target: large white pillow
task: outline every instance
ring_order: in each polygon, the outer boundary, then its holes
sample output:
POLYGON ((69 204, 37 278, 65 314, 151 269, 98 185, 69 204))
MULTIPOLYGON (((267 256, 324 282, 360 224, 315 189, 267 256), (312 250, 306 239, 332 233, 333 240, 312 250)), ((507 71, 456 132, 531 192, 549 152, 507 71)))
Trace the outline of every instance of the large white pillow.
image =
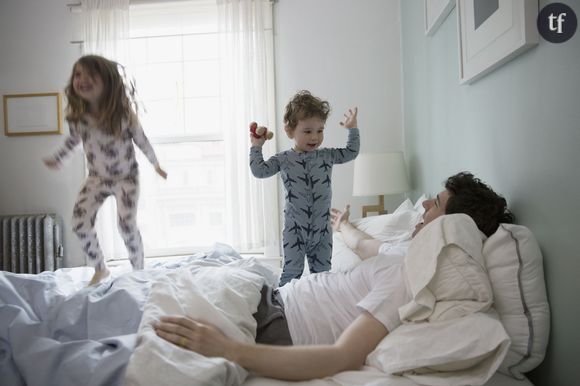
POLYGON ((421 385, 439 386, 484 384, 500 366, 509 348, 510 339, 497 314, 491 307, 493 296, 490 280, 484 267, 484 258, 482 254, 482 241, 485 237, 477 228, 472 219, 463 213, 440 217, 423 228, 411 244, 405 263, 407 284, 413 298, 412 302, 398 309, 404 323, 386 336, 366 360, 370 365, 390 374, 399 373, 414 380, 421 385))
POLYGON ((494 373, 507 350, 510 340, 494 312, 490 311, 486 313, 478 312, 457 319, 440 321, 405 324, 398 327, 380 342, 376 349, 367 358, 366 363, 388 374, 402 375, 413 380, 421 385, 439 386, 484 384, 494 373))
MULTIPOLYGON (((352 220, 352 224, 364 232, 375 238, 383 241, 396 242, 409 240, 417 223, 421 220, 422 212, 420 203, 425 199, 423 195, 417 202, 416 206, 407 198, 393 213, 352 220)), ((331 272, 342 272, 350 269, 361 261, 359 257, 344 243, 341 233, 334 231, 333 238, 332 267, 331 272)))
MULTIPOLYGON (((541 251, 535 238, 529 229, 521 225, 509 224, 501 224, 497 231, 484 242, 482 250, 494 297, 493 306, 511 341, 508 351, 497 371, 518 379, 524 379, 523 373, 530 371, 539 365, 544 358, 549 336, 549 306, 546 293, 541 251)), ((393 349, 397 352, 397 363, 429 357, 425 348, 417 350, 423 342, 412 342, 412 338, 421 336, 416 331, 409 335, 406 331, 414 329, 427 330, 431 337, 427 344, 437 346, 436 330, 431 323, 421 325, 403 325, 388 335, 392 338, 402 334, 408 338, 404 346, 397 342, 393 347, 387 336, 368 359, 373 365, 386 371, 393 371, 393 349), (423 352, 420 356, 416 351, 423 352)), ((466 339, 455 340, 457 349, 445 359, 456 358, 472 348, 472 342, 466 339)), ((466 359, 477 357, 476 352, 465 356, 466 359)), ((487 337, 488 331, 482 335, 487 337)))
POLYGON ((539 365, 544 357, 549 336, 549 307, 546 294, 541 251, 535 238, 529 229, 521 225, 507 224, 501 224, 497 231, 484 242, 483 253, 494 294, 494 307, 500 315, 500 319, 511 339, 510 349, 498 371, 519 379, 524 379, 523 373, 530 371, 539 365))

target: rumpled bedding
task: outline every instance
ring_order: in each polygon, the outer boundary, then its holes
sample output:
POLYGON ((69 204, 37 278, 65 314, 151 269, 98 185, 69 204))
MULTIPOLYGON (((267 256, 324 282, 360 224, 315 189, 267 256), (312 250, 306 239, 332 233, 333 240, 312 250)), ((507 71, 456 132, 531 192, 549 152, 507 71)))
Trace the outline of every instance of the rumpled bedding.
POLYGON ((254 343, 256 333, 256 322, 252 315, 257 309, 260 298, 260 290, 264 284, 273 285, 274 281, 256 271, 260 266, 253 260, 237 260, 225 265, 214 265, 202 260, 170 273, 153 284, 150 295, 139 330, 137 347, 129 362, 126 375, 126 386, 154 384, 182 385, 194 383, 198 385, 216 386, 239 385, 243 383, 248 375, 247 371, 238 365, 223 358, 208 358, 172 344, 157 337, 153 329, 153 324, 163 315, 186 315, 196 320, 213 324, 231 338, 241 342, 254 343))
POLYGON ((415 238, 411 244, 405 262, 407 281, 413 300, 399 310, 402 322, 434 321, 454 319, 479 311, 484 311, 492 307, 493 295, 482 252, 485 235, 481 233, 472 218, 464 214, 453 214, 439 217, 427 225, 415 238))
MULTIPOLYGON (((275 277, 268 269, 251 259, 243 259, 229 246, 218 244, 207 254, 199 254, 180 262, 123 275, 96 286, 80 289, 70 282, 63 282, 60 272, 47 272, 37 275, 28 275, 0 272, 0 377, 2 385, 17 386, 36 386, 121 385, 125 383, 125 374, 131 375, 130 361, 133 352, 150 343, 145 321, 156 316, 156 312, 190 311, 196 305, 203 305, 205 316, 213 308, 214 314, 220 314, 221 321, 216 323, 235 337, 249 339, 252 333, 252 323, 246 315, 259 300, 259 287, 256 296, 240 306, 246 310, 245 323, 237 335, 228 330, 226 320, 240 310, 232 308, 235 300, 230 289, 225 291, 227 299, 222 303, 214 297, 207 299, 195 291, 200 285, 193 277, 193 272, 202 272, 201 267, 213 267, 208 270, 218 271, 223 265, 229 272, 242 271, 238 276, 257 280, 253 287, 275 283, 275 277), (159 286, 168 288, 177 283, 184 292, 174 293, 175 299, 157 306, 150 301, 156 301, 159 286), (176 275, 178 271, 185 277, 180 280, 176 275), (175 308, 165 308, 167 303, 175 308), (189 293, 195 294, 188 298, 189 293)), ((231 365, 205 363, 206 368, 214 366, 217 379, 224 380, 223 371, 230 371, 231 365)), ((156 373, 157 382, 150 378, 145 384, 165 384, 166 371, 156 373)), ((231 379, 236 382, 246 377, 243 372, 231 379)), ((212 275, 208 272, 201 282, 210 283, 212 275)), ((216 281, 214 286, 219 287, 223 283, 216 281)))
MULTIPOLYGON (((205 358, 162 340, 153 333, 152 324, 162 314, 179 314, 213 323, 232 338, 248 342, 254 339, 255 322, 251 316, 258 304, 262 284, 275 285, 276 279, 269 269, 250 259, 242 259, 231 247, 217 244, 211 252, 176 264, 123 275, 96 287, 79 289, 58 279, 58 272, 35 275, 0 273, 0 377, 3 385, 28 386, 189 384, 220 385, 242 384, 247 376, 246 371, 235 364, 219 358, 205 358)), ((404 324, 391 332, 367 358, 367 365, 382 372, 386 378, 424 385, 480 385, 486 382, 499 366, 509 347, 509 338, 491 307, 493 298, 481 255, 482 237, 471 219, 464 215, 449 215, 435 220, 426 226, 413 242, 405 262, 412 302, 399 310, 404 324)), ((340 373, 331 379, 338 384, 360 384, 352 381, 364 376, 365 372, 340 373)), ((367 384, 385 384, 382 379, 367 384)))

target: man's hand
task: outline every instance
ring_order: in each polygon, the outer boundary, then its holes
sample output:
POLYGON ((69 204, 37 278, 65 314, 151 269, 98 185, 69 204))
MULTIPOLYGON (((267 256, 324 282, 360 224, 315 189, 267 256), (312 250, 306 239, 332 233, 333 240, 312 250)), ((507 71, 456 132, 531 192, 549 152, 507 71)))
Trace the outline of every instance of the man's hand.
POLYGON ((340 232, 344 242, 353 252, 363 260, 377 255, 380 247, 383 242, 356 228, 353 224, 349 222, 350 208, 348 204, 343 212, 334 208, 331 209, 331 224, 333 231, 340 232))
POLYGON ((348 129, 354 128, 358 128, 357 119, 358 108, 354 106, 354 111, 353 109, 349 109, 344 115, 345 119, 344 120, 340 122, 340 125, 348 129))
POLYGON ((334 208, 331 209, 331 225, 333 230, 337 232, 341 232, 341 226, 344 224, 349 222, 350 209, 350 205, 346 205, 344 212, 334 208))
POLYGON ((156 334, 160 337, 176 345, 188 350, 196 352, 207 357, 221 357, 232 360, 232 356, 227 354, 233 354, 234 350, 235 342, 226 336, 218 329, 211 325, 198 322, 187 317, 179 316, 163 316, 160 320, 154 327, 156 334))

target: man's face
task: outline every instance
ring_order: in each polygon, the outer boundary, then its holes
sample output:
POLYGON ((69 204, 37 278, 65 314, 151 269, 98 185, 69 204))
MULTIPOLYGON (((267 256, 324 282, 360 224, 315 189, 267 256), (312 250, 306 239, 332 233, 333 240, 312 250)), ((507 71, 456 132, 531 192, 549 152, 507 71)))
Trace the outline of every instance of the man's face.
POLYGON ((423 221, 416 226, 412 236, 413 237, 426 225, 438 217, 444 215, 446 211, 447 202, 450 196, 450 192, 446 190, 442 190, 435 198, 429 200, 425 200, 422 204, 425 209, 423 216, 423 221))

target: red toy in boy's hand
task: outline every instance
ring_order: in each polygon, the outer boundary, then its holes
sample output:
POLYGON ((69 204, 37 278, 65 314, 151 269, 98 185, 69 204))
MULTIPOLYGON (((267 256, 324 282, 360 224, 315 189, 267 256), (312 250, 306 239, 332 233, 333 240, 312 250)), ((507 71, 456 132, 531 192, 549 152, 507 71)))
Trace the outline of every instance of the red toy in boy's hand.
POLYGON ((273 134, 272 132, 267 130, 267 128, 263 126, 258 126, 257 122, 252 122, 250 125, 250 131, 255 138, 261 138, 263 137, 268 140, 273 138, 273 134))

